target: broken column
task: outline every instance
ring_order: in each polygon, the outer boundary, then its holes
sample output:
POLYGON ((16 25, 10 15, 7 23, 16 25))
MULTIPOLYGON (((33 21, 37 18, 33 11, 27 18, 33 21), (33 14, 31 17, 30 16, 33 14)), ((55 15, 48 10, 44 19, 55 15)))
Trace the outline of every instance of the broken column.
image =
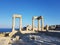
POLYGON ((16 41, 20 40, 19 39, 19 36, 16 36, 16 41))
POLYGON ((47 24, 46 26, 46 30, 49 30, 49 28, 47 24))
POLYGON ((26 26, 26 31, 28 31, 28 27, 29 25, 26 26))

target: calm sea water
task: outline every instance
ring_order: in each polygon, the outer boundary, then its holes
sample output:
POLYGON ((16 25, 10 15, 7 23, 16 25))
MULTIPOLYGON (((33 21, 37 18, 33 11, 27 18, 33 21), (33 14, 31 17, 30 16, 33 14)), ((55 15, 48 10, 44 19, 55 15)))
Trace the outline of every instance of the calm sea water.
MULTIPOLYGON (((0 28, 0 32, 12 32, 12 28, 0 28)), ((15 30, 20 30, 17 28, 15 28, 15 30)))
POLYGON ((0 28, 0 32, 11 32, 12 30, 12 28, 0 28))

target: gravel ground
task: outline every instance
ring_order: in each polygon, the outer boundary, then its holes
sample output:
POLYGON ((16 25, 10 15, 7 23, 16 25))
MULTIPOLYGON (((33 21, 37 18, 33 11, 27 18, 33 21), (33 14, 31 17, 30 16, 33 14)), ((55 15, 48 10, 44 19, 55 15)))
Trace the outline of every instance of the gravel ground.
POLYGON ((37 35, 33 35, 29 34, 30 35, 24 35, 18 40, 15 39, 17 38, 12 38, 12 40, 11 39, 10 37, 0 37, 0 45, 56 45, 60 45, 60 38, 56 37, 48 36, 44 34, 37 35), (10 40, 13 42, 8 44, 9 41, 9 39, 10 40))
POLYGON ((27 35, 23 36, 20 40, 16 41, 13 41, 15 42, 10 45, 60 45, 60 38, 56 37, 46 36, 48 35, 43 34, 41 35, 27 35))

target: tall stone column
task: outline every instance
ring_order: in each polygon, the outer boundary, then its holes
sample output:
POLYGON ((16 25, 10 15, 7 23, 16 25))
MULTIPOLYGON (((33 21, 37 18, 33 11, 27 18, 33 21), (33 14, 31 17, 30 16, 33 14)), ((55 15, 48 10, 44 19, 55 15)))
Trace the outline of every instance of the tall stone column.
POLYGON ((22 16, 20 19, 20 26, 19 24, 20 27, 19 29, 21 32, 22 28, 22 16))
POLYGON ((41 20, 42 25, 41 26, 41 30, 44 31, 44 21, 43 16, 41 20))
POLYGON ((32 17, 32 29, 34 32, 34 19, 32 17))
POLYGON ((38 20, 38 31, 40 31, 40 20, 38 20))
POLYGON ((15 27, 15 17, 13 15, 12 20, 12 31, 16 30, 14 29, 15 27))

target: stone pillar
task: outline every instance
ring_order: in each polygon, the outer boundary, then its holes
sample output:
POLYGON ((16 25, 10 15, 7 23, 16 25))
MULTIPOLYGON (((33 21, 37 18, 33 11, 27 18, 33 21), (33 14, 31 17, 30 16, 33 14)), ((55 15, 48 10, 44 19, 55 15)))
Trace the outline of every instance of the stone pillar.
POLYGON ((47 24, 46 26, 46 30, 49 30, 49 28, 47 24))
POLYGON ((38 31, 40 31, 40 20, 38 20, 38 31))
POLYGON ((34 32, 34 19, 32 19, 32 29, 34 32))
POLYGON ((12 20, 12 31, 16 30, 14 29, 15 27, 15 17, 13 15, 12 20))
POLYGON ((19 29, 21 32, 22 28, 22 16, 20 19, 20 26, 19 24, 20 27, 19 29))
POLYGON ((19 36, 16 36, 16 41, 20 40, 19 39, 19 36))
POLYGON ((41 20, 42 25, 41 26, 41 30, 44 31, 44 21, 43 16, 41 20))
POLYGON ((26 29, 28 32, 28 25, 26 29))

